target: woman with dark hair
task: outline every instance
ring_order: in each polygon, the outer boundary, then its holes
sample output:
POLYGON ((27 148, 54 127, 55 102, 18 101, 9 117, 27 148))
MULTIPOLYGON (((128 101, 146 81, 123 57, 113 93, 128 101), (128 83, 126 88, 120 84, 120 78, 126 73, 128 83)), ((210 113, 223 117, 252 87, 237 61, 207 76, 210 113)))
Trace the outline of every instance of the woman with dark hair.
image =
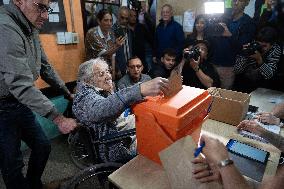
POLYGON ((207 40, 206 30, 209 24, 207 19, 205 15, 198 15, 195 20, 194 25, 193 31, 192 34, 188 35, 186 39, 185 40, 185 47, 188 47, 192 45, 195 41, 200 40, 207 40))
POLYGON ((249 50, 244 51, 241 55, 238 55, 236 59, 236 63, 234 67, 234 71, 236 74, 235 86, 234 88, 239 91, 248 92, 248 93, 254 90, 259 87, 269 87, 272 83, 268 82, 276 75, 279 64, 281 53, 281 47, 276 43, 277 36, 277 32, 271 27, 264 27, 257 33, 256 40, 257 43, 253 46, 249 44, 244 46, 244 48, 249 50))
POLYGON ((111 62, 111 59, 113 54, 118 50, 120 46, 122 46, 125 40, 125 38, 124 37, 120 37, 116 39, 115 39, 114 35, 111 30, 112 24, 112 17, 111 13, 107 10, 103 9, 98 12, 97 17, 98 26, 92 28, 87 32, 85 46, 86 44, 86 59, 88 60, 93 58, 102 57, 107 61, 110 66, 111 62))

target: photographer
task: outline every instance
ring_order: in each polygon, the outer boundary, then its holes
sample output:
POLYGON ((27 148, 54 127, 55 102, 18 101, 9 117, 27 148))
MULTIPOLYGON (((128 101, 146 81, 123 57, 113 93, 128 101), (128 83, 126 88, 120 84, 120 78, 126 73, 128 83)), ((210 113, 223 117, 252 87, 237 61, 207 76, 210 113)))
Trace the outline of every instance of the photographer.
POLYGON ((214 51, 212 54, 212 62, 215 66, 220 78, 221 84, 221 88, 228 89, 232 88, 235 76, 234 73, 233 68, 235 61, 236 56, 239 52, 244 44, 248 43, 254 38, 255 32, 255 24, 251 18, 246 14, 244 13, 245 7, 249 4, 249 0, 232 0, 232 12, 228 15, 224 15, 219 19, 212 19, 211 24, 209 26, 208 34, 211 35, 210 42, 214 51), (220 25, 223 27, 221 29, 220 25), (213 31, 210 29, 212 27, 213 31), (221 32, 221 34, 218 33, 221 32))
POLYGON ((249 93, 259 87, 265 87, 270 85, 269 81, 276 73, 281 54, 281 47, 276 43, 277 33, 273 28, 269 27, 265 27, 258 32, 256 39, 257 43, 250 44, 244 45, 244 49, 243 49, 241 54, 236 57, 236 63, 234 67, 234 71, 236 74, 235 84, 234 88, 236 90, 249 93))
POLYGON ((215 69, 208 59, 209 57, 209 44, 207 41, 201 40, 200 41, 196 41, 196 42, 193 47, 194 48, 184 50, 184 57, 182 61, 186 61, 186 65, 185 63, 182 74, 183 76, 183 84, 186 85, 194 87, 206 89, 213 86, 219 87, 220 83, 219 77, 215 69))

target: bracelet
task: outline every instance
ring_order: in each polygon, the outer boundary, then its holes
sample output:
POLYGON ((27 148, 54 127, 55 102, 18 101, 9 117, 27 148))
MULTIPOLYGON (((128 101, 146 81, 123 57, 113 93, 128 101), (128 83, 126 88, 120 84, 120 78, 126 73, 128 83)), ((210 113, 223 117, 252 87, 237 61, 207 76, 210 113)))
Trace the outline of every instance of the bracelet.
POLYGON ((225 167, 234 163, 233 160, 229 159, 224 159, 226 160, 222 160, 218 163, 218 167, 220 168, 225 167))

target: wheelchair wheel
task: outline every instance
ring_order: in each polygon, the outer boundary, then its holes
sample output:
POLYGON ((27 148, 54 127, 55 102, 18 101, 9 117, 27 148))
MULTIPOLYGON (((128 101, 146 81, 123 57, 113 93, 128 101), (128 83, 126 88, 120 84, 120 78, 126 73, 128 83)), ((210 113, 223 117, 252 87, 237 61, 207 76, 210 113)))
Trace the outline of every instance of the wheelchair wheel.
POLYGON ((77 132, 73 133, 70 133, 69 136, 68 141, 69 145, 70 155, 72 162, 80 169, 84 169, 94 164, 94 163, 90 155, 90 153, 83 142, 81 140, 80 142, 79 133, 77 132))
POLYGON ((104 163, 100 164, 94 165, 85 169, 81 171, 77 174, 70 180, 66 182, 61 185, 60 189, 109 189, 109 185, 108 176, 117 169, 122 166, 122 164, 116 163, 104 163))

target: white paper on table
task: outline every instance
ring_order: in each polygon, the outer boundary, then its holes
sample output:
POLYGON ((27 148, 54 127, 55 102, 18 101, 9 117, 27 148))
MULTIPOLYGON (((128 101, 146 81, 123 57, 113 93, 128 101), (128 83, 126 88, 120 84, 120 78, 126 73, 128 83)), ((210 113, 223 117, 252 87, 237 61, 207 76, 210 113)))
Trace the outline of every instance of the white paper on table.
POLYGON ((265 129, 276 134, 280 134, 280 127, 276 125, 266 125, 257 121, 258 124, 265 129))
POLYGON ((283 99, 284 98, 278 97, 272 97, 267 100, 271 103, 273 103, 277 104, 282 103, 283 99))
POLYGON ((255 134, 244 130, 240 130, 239 133, 241 135, 244 137, 245 137, 259 141, 265 143, 270 143, 268 141, 258 135, 255 134))
MULTIPOLYGON (((260 122, 256 119, 253 118, 255 118, 257 113, 253 113, 249 112, 248 111, 246 119, 250 120, 254 120, 255 121, 262 127, 267 130, 276 134, 280 134, 280 130, 281 128, 277 125, 267 125, 260 122)), ((258 135, 255 134, 244 130, 240 130, 239 133, 240 134, 244 137, 250 138, 252 139, 266 143, 268 143, 268 141, 258 135)))
POLYGON ((183 21, 183 28, 184 32, 192 32, 193 30, 195 18, 195 11, 191 10, 188 10, 184 12, 183 21))

